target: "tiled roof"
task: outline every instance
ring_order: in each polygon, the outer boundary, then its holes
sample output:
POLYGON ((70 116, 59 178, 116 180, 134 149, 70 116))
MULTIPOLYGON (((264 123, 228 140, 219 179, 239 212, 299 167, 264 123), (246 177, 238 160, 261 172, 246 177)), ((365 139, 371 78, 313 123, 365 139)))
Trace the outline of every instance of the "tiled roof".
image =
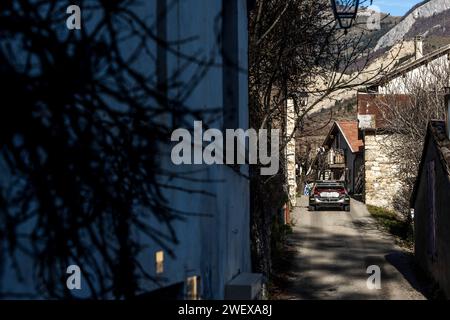
POLYGON ((358 109, 358 115, 373 115, 375 118, 375 129, 387 129, 388 125, 386 120, 389 116, 389 109, 387 106, 398 108, 406 107, 411 101, 410 96, 405 94, 391 94, 387 95, 379 94, 372 94, 358 93, 357 99, 358 109))
POLYGON ((450 52, 450 44, 440 48, 426 55, 419 59, 415 60, 411 62, 408 62, 399 66, 387 74, 383 77, 372 82, 368 87, 376 86, 385 84, 391 80, 419 67, 428 63, 450 52))
POLYGON ((429 129, 432 137, 439 151, 440 155, 440 159, 443 166, 446 171, 448 176, 450 177, 450 141, 447 135, 445 121, 434 120, 430 121, 430 125, 429 129))
POLYGON ((343 135, 350 147, 352 152, 355 153, 359 152, 362 147, 364 146, 363 141, 362 139, 359 139, 359 136, 358 121, 337 121, 336 123, 343 135))
MULTIPOLYGON (((322 146, 327 146, 329 147, 332 143, 338 131, 340 131, 347 142, 350 148, 352 153, 357 153, 363 151, 364 144, 362 139, 359 139, 358 121, 335 121, 332 126, 323 143, 322 146)), ((318 158, 318 153, 313 161, 313 165, 317 164, 318 158)))

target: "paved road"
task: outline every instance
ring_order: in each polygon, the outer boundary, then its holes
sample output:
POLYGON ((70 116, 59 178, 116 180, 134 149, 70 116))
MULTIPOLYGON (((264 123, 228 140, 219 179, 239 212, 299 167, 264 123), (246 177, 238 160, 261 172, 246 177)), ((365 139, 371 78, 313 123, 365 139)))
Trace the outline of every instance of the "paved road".
POLYGON ((326 211, 308 212, 306 208, 307 199, 303 196, 300 200, 300 206, 295 210, 293 219, 295 223, 294 232, 289 240, 296 250, 296 255, 292 270, 289 277, 289 285, 282 298, 287 299, 424 299, 423 295, 415 289, 420 287, 412 271, 410 258, 398 247, 394 243, 394 239, 377 229, 364 204, 353 200, 351 212, 333 211, 326 211), (366 272, 369 265, 378 265, 381 269, 381 290, 369 290, 366 283, 369 276, 366 272))

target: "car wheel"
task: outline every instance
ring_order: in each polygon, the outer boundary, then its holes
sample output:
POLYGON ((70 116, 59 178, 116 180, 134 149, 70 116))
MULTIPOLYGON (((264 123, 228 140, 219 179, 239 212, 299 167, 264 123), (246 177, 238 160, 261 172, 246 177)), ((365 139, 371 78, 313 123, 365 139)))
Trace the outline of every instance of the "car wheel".
POLYGON ((344 209, 346 212, 350 212, 351 210, 351 209, 350 205, 346 205, 348 206, 344 206, 344 209))
POLYGON ((310 211, 314 211, 317 209, 313 206, 309 206, 308 209, 310 211))

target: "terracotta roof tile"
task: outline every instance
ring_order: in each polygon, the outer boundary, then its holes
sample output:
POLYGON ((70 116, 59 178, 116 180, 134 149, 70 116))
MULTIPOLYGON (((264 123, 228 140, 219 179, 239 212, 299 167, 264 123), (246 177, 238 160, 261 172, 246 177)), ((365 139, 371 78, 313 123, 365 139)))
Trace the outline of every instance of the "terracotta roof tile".
POLYGON ((362 147, 364 146, 363 141, 362 139, 359 139, 359 136, 358 121, 337 121, 336 123, 340 130, 344 136, 351 149, 352 152, 355 153, 359 152, 362 147))
POLYGON ((397 108, 407 107, 411 102, 411 96, 404 94, 391 94, 387 95, 379 94, 364 94, 358 93, 357 101, 358 107, 358 115, 373 115, 375 118, 375 129, 387 129, 388 125, 386 120, 390 115, 389 109, 385 107, 388 105, 393 106, 397 108))
POLYGON ((440 57, 449 53, 450 51, 450 44, 440 48, 432 52, 431 52, 419 59, 411 61, 399 66, 384 76, 372 82, 369 86, 376 86, 383 85, 392 80, 400 76, 432 61, 440 57))

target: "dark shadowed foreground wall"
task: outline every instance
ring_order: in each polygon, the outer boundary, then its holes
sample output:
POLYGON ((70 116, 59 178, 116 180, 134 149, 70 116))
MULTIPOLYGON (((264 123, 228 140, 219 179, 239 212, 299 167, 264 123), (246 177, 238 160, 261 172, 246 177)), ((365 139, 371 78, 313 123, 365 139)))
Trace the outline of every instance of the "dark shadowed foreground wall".
MULTIPOLYGON (((426 140, 424 153, 423 155, 419 179, 415 191, 415 197, 412 204, 415 210, 415 219, 414 223, 415 231, 415 256, 420 266, 432 276, 449 298, 450 296, 450 184, 448 172, 440 150, 441 146, 438 146, 435 137, 436 131, 429 128, 426 140)), ((438 125, 442 128, 444 123, 439 121, 438 125)), ((448 139, 443 139, 443 141, 448 141, 448 139)))
POLYGON ((220 299, 224 297, 224 285, 241 273, 250 272, 249 183, 248 166, 232 167, 221 165, 175 165, 171 160, 171 132, 184 127, 192 134, 194 122, 203 120, 205 128, 223 129, 230 125, 244 129, 248 128, 247 33, 247 1, 225 0, 77 1, 82 11, 82 31, 66 29, 66 9, 72 1, 3 1, 0 5, 0 86, 3 90, 0 125, 0 298, 73 298, 124 299, 157 292, 152 298, 185 298, 196 292, 199 299, 220 299), (77 264, 82 271, 81 291, 66 289, 67 266, 77 264), (164 255, 163 264, 157 266, 156 257, 164 255))

